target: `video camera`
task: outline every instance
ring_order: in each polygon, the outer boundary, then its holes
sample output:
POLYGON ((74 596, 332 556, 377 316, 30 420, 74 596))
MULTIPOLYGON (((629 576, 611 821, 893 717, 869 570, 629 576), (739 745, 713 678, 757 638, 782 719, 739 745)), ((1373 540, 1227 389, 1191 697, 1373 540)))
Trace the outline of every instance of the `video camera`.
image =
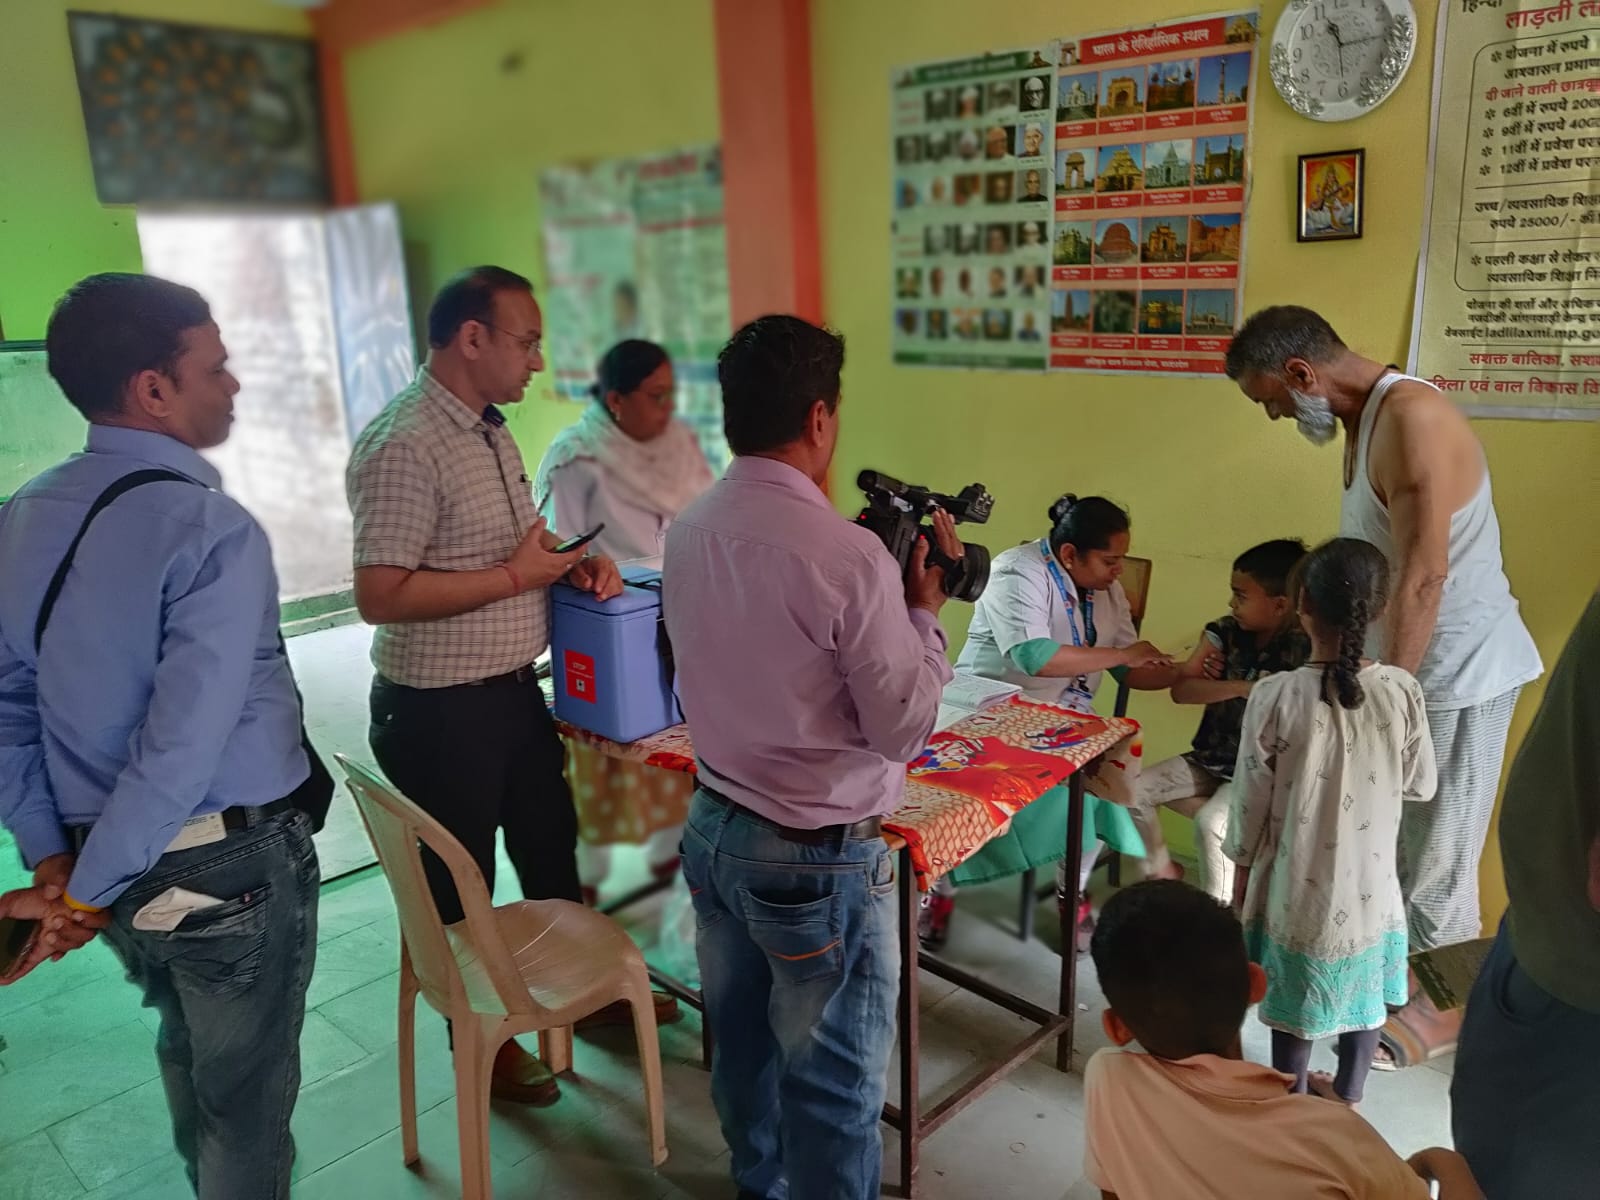
POLYGON ((994 500, 982 484, 973 483, 954 496, 937 493, 918 485, 907 484, 879 472, 868 470, 861 472, 856 482, 867 498, 867 505, 854 520, 877 536, 893 556, 904 574, 909 568, 914 547, 921 536, 928 542, 927 566, 943 569, 943 590, 949 597, 969 602, 977 601, 986 587, 990 571, 990 556, 986 547, 966 542, 961 559, 951 559, 942 553, 931 529, 922 525, 922 518, 937 508, 945 510, 956 522, 983 524, 989 519, 994 500))

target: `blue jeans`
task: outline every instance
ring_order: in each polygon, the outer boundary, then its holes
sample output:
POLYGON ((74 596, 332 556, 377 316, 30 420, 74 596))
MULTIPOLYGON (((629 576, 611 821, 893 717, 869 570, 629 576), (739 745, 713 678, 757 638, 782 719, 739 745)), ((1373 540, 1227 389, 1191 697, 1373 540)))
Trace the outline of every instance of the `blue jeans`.
POLYGON ((1452 1087, 1453 1137, 1489 1200, 1593 1200, 1600 1192, 1600 1087, 1594 1068, 1600 1060, 1600 1014, 1573 1008, 1543 990, 1518 965, 1505 922, 1470 994, 1459 1040, 1452 1087))
POLYGON ((818 846, 791 842, 760 818, 717 802, 702 791, 694 797, 683 839, 682 869, 693 899, 706 1016, 714 1037, 712 1091, 740 1193, 766 1200, 866 1200, 879 1195, 882 1147, 879 1127, 889 1055, 894 1042, 900 963, 893 860, 882 839, 832 839, 818 846))
POLYGON ((292 811, 269 817, 218 842, 165 855, 114 903, 106 938, 161 1021, 155 1049, 172 1119, 175 1143, 200 1200, 287 1200, 294 1152, 289 1122, 300 1084, 299 1040, 315 953, 319 870, 307 815, 292 811), (135 930, 132 917, 150 900, 173 886, 219 899, 224 903, 191 913, 170 933, 135 930))

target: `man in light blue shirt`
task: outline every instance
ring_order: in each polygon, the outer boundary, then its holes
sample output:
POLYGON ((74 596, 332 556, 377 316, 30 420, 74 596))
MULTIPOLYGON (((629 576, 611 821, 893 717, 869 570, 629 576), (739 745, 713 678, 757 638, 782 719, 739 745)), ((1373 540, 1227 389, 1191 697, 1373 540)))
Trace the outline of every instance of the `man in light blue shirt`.
POLYGON ((318 875, 310 818, 290 800, 310 777, 297 694, 278 632, 277 584, 266 534, 247 511, 220 491, 221 477, 198 453, 227 439, 238 383, 227 370, 225 349, 205 301, 192 289, 141 275, 109 274, 83 279, 56 305, 46 337, 50 373, 90 424, 87 449, 35 478, 0 509, 0 821, 12 832, 42 894, 62 893, 40 939, 41 954, 68 948, 98 924, 162 1021, 156 1046, 180 1150, 201 1200, 280 1200, 288 1196, 293 1147, 288 1124, 299 1081, 298 1042, 314 955, 318 875), (140 472, 155 474, 93 512, 112 484, 140 472))

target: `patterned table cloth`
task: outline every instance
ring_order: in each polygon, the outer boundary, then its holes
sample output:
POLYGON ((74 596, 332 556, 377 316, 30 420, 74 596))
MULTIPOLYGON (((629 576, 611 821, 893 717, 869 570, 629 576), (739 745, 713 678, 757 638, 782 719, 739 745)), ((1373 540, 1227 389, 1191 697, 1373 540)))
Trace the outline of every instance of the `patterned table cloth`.
MULTIPOLYGON (((1015 698, 933 734, 927 749, 907 767, 907 787, 902 805, 884 820, 884 828, 907 841, 919 888, 924 890, 1006 828, 1013 815, 1089 763, 1101 759, 1085 784, 1096 797, 1126 806, 1132 803, 1142 750, 1137 723, 1128 718, 1107 718, 1015 698)), ((612 756, 672 771, 694 773, 696 759, 687 727, 682 724, 625 745, 557 721, 560 734, 612 756)))

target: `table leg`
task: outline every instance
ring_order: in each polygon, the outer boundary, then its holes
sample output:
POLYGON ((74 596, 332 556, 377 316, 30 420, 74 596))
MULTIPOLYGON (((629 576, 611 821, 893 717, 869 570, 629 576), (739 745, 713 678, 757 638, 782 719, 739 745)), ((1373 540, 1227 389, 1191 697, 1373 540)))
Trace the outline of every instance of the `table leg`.
POLYGON ((702 1016, 702 1064, 708 1071, 712 1066, 713 1038, 709 1022, 705 1015, 704 994, 699 990, 688 988, 680 981, 660 969, 647 964, 647 973, 653 985, 673 996, 681 1004, 686 1005, 700 1012, 702 1016))
POLYGON ((918 961, 919 956, 918 917, 920 899, 909 847, 900 850, 898 868, 901 975, 899 1003, 900 1163, 903 1196, 910 1200, 916 1198, 921 1128, 918 1069, 919 1058, 918 961))
POLYGON ((1068 884, 1062 923, 1061 966, 1059 1010, 1067 1019, 1057 1046, 1057 1068, 1065 1073, 1071 1070, 1076 1012, 1077 955, 1076 940, 1076 918, 1081 896, 1079 883, 1083 850, 1083 830, 1085 799, 1084 784, 1085 766, 1070 777, 1065 865, 1068 884))
POLYGON ((1018 939, 1024 942, 1031 941, 1034 929, 1034 914, 1038 899, 1036 893, 1037 886, 1036 871, 1032 868, 1027 868, 1021 875, 1021 892, 1018 925, 1018 939))

